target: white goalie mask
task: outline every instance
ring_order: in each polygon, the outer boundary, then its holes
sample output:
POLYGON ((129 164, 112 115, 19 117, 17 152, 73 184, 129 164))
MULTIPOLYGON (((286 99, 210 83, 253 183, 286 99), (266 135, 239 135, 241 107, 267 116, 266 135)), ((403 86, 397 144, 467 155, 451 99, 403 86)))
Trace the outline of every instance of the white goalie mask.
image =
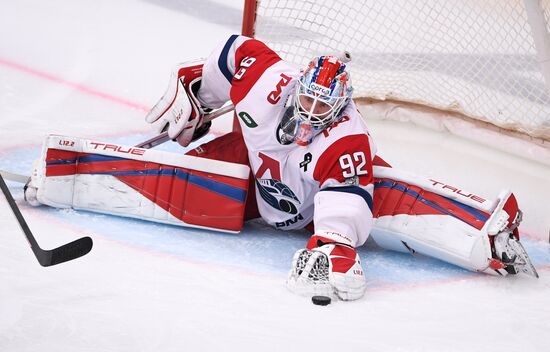
POLYGON ((292 101, 292 114, 287 113, 280 126, 284 132, 282 139, 288 141, 292 140, 300 145, 310 144, 315 136, 341 118, 340 113, 347 104, 352 94, 350 76, 346 68, 346 64, 334 56, 319 56, 312 60, 302 74, 296 85, 296 91, 292 101))

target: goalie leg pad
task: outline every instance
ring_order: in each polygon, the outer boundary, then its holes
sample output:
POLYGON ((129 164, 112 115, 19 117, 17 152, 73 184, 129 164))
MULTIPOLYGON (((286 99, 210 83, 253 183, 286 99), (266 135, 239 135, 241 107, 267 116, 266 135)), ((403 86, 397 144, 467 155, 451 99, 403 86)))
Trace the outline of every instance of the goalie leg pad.
POLYGON ((491 202, 484 198, 437 181, 421 179, 413 175, 385 167, 375 167, 374 216, 375 220, 371 236, 377 244, 384 248, 405 252, 425 254, 470 270, 499 275, 505 275, 511 272, 511 265, 521 267, 523 272, 536 276, 536 272, 525 252, 514 246, 519 238, 517 228, 519 211, 513 195, 508 191, 501 192, 496 201, 491 202), (510 251, 512 247, 521 253, 517 255, 518 261, 513 263, 504 261, 501 255, 497 255, 494 249, 494 238, 504 233, 514 242, 504 249, 510 251))
POLYGON ((52 206, 79 209, 130 217, 170 224, 236 232, 242 230, 244 210, 248 186, 249 166, 165 152, 103 143, 75 138, 59 136, 49 136, 46 140, 39 165, 31 183, 37 187, 37 199, 40 203, 52 206))
MULTIPOLYGON (((190 151, 186 154, 203 158, 212 159, 245 165, 249 165, 248 151, 241 132, 230 132, 198 147, 190 151)), ((258 208, 255 190, 255 179, 251 173, 249 180, 248 190, 245 212, 245 221, 261 217, 258 208)))

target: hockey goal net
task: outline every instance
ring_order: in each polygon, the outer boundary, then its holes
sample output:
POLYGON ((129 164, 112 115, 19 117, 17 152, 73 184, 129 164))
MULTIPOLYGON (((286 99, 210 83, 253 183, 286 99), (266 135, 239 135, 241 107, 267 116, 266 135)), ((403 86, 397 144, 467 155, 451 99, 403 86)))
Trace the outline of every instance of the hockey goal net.
POLYGON ((334 1, 330 0, 246 0, 243 34, 255 37, 266 42, 285 59, 302 66, 314 56, 334 52, 349 51, 352 56, 351 67, 355 98, 400 101, 460 113, 468 118, 486 122, 504 129, 522 133, 549 143, 550 135, 550 42, 548 38, 550 11, 550 0, 391 0, 334 1))

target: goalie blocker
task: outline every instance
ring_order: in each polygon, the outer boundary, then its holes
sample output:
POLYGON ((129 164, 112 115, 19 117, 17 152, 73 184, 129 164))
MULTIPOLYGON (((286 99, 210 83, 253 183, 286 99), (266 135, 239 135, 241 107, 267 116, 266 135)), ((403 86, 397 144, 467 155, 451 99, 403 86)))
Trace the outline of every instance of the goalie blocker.
POLYGON ((105 143, 65 136, 50 135, 46 138, 40 159, 37 164, 25 193, 27 200, 33 205, 33 198, 42 204, 60 208, 70 208, 135 218, 169 224, 234 232, 241 231, 248 187, 249 166, 173 153, 105 143))

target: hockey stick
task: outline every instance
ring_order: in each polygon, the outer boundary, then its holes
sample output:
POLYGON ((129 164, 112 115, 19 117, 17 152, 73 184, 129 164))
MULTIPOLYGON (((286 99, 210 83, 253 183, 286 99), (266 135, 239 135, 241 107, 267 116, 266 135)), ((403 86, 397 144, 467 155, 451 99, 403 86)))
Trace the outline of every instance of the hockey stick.
MULTIPOLYGON (((24 218, 14 200, 4 180, 4 177, 11 181, 22 183, 26 183, 30 177, 5 171, 0 171, 0 187, 20 226, 28 241, 35 256, 40 264, 45 267, 58 264, 78 258, 90 252, 93 246, 93 242, 91 238, 86 236, 56 248, 49 250, 45 250, 40 247, 37 242, 24 218)), ((164 132, 159 135, 141 143, 135 146, 140 148, 149 149, 164 143, 170 139, 167 132, 164 132)), ((233 105, 228 105, 204 116, 204 122, 208 122, 235 109, 233 105)))
POLYGON ((0 175, 6 180, 7 180, 20 183, 25 183, 29 180, 30 176, 23 175, 9 172, 8 171, 0 170, 0 175))
POLYGON ((40 264, 45 267, 54 265, 78 258, 88 253, 92 249, 93 243, 91 237, 84 237, 56 248, 49 250, 45 250, 40 248, 30 229, 15 202, 5 182, 2 175, 0 175, 0 187, 29 243, 34 254, 40 264))
MULTIPOLYGON (((140 143, 135 146, 139 148, 149 149, 164 143, 170 140, 167 132, 164 132, 150 139, 140 143)), ((230 104, 230 105, 223 107, 212 112, 208 114, 205 114, 203 118, 205 123, 210 121, 233 110, 234 110, 234 106, 230 104)))

